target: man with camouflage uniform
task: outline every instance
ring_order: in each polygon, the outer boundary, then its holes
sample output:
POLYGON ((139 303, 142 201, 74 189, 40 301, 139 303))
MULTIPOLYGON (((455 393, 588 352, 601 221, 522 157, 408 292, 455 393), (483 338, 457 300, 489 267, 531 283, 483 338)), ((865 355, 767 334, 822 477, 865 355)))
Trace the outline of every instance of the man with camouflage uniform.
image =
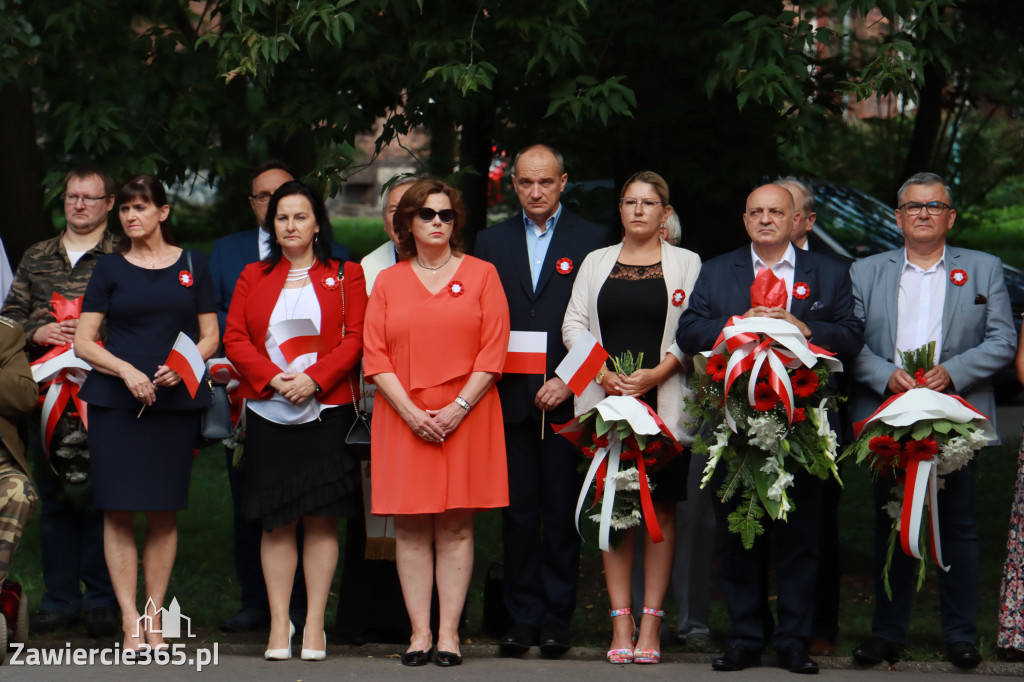
MULTIPOLYGON (((67 173, 62 194, 67 225, 59 235, 31 246, 16 271, 13 285, 1 313, 22 325, 26 339, 26 348, 30 361, 39 358, 52 348, 72 343, 78 316, 57 320, 52 302, 54 292, 71 301, 83 295, 97 258, 114 251, 116 239, 107 228, 107 217, 114 204, 114 181, 104 170, 84 166, 67 173)), ((36 485, 42 502, 41 525, 44 582, 47 590, 41 601, 41 610, 32 617, 32 631, 41 633, 76 624, 83 606, 88 633, 93 636, 105 636, 120 630, 120 619, 103 552, 103 515, 88 504, 75 504, 68 498, 61 481, 44 460, 36 468, 36 485), (79 582, 85 585, 84 596, 79 582)), ((82 428, 71 400, 54 432, 82 441, 82 428)), ((36 412, 30 422, 28 434, 30 448, 41 455, 40 412, 36 412)), ((59 446, 55 435, 53 447, 59 446)))
MULTIPOLYGON (((6 620, 8 640, 24 641, 27 633, 15 631, 19 610, 22 606, 21 586, 7 577, 12 556, 35 506, 37 497, 29 478, 23 445, 17 431, 16 420, 35 406, 38 390, 32 376, 24 350, 24 335, 20 327, 8 318, 0 317, 0 611, 6 620)), ((0 661, 4 652, 0 651, 0 661)))

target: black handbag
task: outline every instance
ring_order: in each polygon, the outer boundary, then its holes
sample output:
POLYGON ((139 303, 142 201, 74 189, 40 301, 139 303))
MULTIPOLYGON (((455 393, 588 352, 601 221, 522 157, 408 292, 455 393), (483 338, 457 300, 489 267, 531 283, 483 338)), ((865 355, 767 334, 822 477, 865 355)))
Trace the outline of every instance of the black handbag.
MULTIPOLYGON (((356 402, 354 381, 350 378, 349 379, 355 418, 346 435, 345 442, 351 452, 358 460, 365 461, 370 460, 371 428, 371 414, 364 409, 361 396, 360 402, 356 402)), ((342 306, 342 339, 344 339, 346 328, 346 311, 344 285, 343 262, 338 267, 338 279, 340 283, 342 306)), ((359 375, 362 376, 362 369, 359 375)))
POLYGON ((222 440, 228 438, 232 432, 231 413, 227 390, 226 386, 214 383, 207 377, 206 382, 211 393, 211 403, 203 409, 201 417, 201 433, 204 439, 212 441, 222 440))

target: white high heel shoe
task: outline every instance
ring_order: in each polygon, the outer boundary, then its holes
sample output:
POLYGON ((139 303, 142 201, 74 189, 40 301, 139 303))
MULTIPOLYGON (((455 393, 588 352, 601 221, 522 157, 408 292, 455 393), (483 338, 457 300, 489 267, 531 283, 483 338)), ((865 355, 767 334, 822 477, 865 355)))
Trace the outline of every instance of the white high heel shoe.
POLYGON ((289 642, 287 648, 273 649, 269 649, 265 650, 264 655, 265 660, 273 661, 280 660, 286 660, 290 659, 292 655, 291 642, 292 638, 295 633, 294 625, 289 620, 289 642))
MULTIPOLYGON (((321 661, 326 659, 326 635, 324 631, 324 649, 322 650, 302 648, 300 654, 301 660, 312 661, 321 661)), ((303 643, 305 639, 305 629, 304 627, 303 636, 303 643)))

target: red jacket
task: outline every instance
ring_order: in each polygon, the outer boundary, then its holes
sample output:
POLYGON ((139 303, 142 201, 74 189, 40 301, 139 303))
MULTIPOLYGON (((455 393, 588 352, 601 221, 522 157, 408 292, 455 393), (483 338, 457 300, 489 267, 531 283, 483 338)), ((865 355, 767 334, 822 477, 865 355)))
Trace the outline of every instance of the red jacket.
MULTIPOLYGON (((345 297, 345 336, 342 342, 342 304, 341 287, 329 288, 325 282, 328 277, 337 278, 338 261, 332 259, 327 267, 316 261, 309 273, 321 310, 321 338, 329 352, 321 352, 316 363, 303 371, 322 388, 317 397, 322 403, 343 405, 351 403, 353 387, 358 400, 359 364, 362 354, 362 334, 367 298, 362 267, 354 262, 345 262, 342 281, 345 297)), ((224 342, 226 354, 242 378, 236 394, 242 398, 267 399, 274 393, 268 382, 283 371, 268 358, 265 343, 270 317, 278 300, 290 266, 289 260, 283 258, 272 271, 266 272, 262 263, 252 263, 245 267, 236 285, 228 312, 224 342)))

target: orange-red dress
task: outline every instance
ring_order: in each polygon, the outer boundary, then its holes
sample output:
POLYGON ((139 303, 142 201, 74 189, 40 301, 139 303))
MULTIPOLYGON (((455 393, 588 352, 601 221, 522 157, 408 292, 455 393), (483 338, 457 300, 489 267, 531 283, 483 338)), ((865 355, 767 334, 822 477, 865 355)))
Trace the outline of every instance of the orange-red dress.
MULTIPOLYGON (((415 404, 423 409, 439 409, 454 401, 473 371, 502 373, 509 339, 509 310, 502 286, 493 265, 466 255, 449 283, 436 294, 430 294, 414 273, 408 260, 382 271, 375 282, 367 308, 364 329, 364 369, 367 380, 380 373, 394 373, 415 404)), ((493 385, 443 443, 431 444, 418 437, 379 393, 375 401, 372 425, 372 513, 379 515, 433 513, 458 508, 495 508, 509 505, 506 455, 501 407, 496 389, 493 385)))

